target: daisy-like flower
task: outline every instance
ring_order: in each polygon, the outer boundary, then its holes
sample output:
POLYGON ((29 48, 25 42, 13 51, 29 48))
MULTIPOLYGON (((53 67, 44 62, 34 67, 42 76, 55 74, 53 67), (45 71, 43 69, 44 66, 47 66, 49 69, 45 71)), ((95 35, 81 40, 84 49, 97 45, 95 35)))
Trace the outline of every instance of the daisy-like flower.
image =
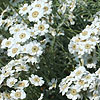
POLYGON ((76 0, 71 0, 70 7, 69 6, 71 13, 73 11, 76 6, 76 0))
POLYGON ((20 64, 22 65, 15 66, 16 72, 23 71, 28 71, 30 67, 29 66, 25 64, 20 64))
POLYGON ((50 86, 49 89, 50 90, 54 88, 56 88, 57 83, 57 79, 54 78, 51 80, 52 81, 47 84, 50 86))
POLYGON ((28 13, 28 7, 29 9, 28 4, 24 4, 23 7, 19 8, 20 10, 19 9, 19 14, 23 15, 28 13))
POLYGON ((45 3, 44 2, 44 1, 35 0, 31 5, 31 6, 33 9, 36 8, 43 9, 45 3))
MULTIPOLYGON (((7 92, 3 92, 3 94, 4 100, 13 100, 10 95, 11 94, 7 92)), ((1 99, 0 98, 0 100, 1 100, 1 99)))
POLYGON ((13 36, 14 37, 16 42, 24 42, 28 39, 30 38, 30 34, 29 31, 25 30, 23 30, 13 36))
POLYGON ((15 71, 16 70, 9 70, 1 73, 3 74, 5 78, 9 76, 13 76, 15 71))
POLYGON ((35 37, 39 34, 34 30, 33 26, 31 29, 29 29, 30 36, 35 39, 38 37, 35 37))
POLYGON ((80 34, 80 38, 81 40, 85 40, 89 38, 90 38, 91 33, 91 29, 87 28, 83 30, 80 34))
POLYGON ((13 77, 11 77, 7 79, 7 86, 11 88, 12 87, 14 86, 17 81, 18 80, 13 77))
POLYGON ((29 13, 29 14, 28 18, 30 22, 34 21, 32 22, 38 22, 40 18, 41 19, 43 17, 44 13, 43 14, 43 9, 37 8, 32 9, 29 13))
POLYGON ((77 68, 74 70, 75 71, 70 74, 73 75, 77 81, 78 80, 81 79, 82 76, 86 70, 85 67, 81 66, 77 68))
POLYGON ((11 48, 14 43, 15 39, 14 41, 14 38, 10 37, 9 39, 4 39, 1 44, 1 48, 7 48, 5 47, 11 48))
POLYGON ((61 93, 62 91, 62 95, 63 95, 68 92, 69 86, 69 84, 65 83, 61 83, 59 84, 60 90, 61 93))
POLYGON ((44 14, 48 14, 49 15, 52 11, 51 7, 52 3, 52 1, 48 1, 50 2, 44 4, 43 11, 44 9, 44 14))
POLYGON ((39 58, 35 56, 24 56, 24 58, 26 61, 27 62, 31 62, 33 64, 34 63, 38 63, 39 62, 39 58))
POLYGON ((74 42, 70 42, 68 46, 69 52, 72 54, 76 53, 78 49, 78 45, 74 42))
POLYGON ((22 47, 18 44, 17 44, 12 47, 13 48, 8 49, 8 56, 14 57, 14 56, 19 54, 20 52, 20 47, 22 47))
POLYGON ((22 25, 20 24, 16 24, 14 25, 9 28, 10 34, 15 34, 20 32, 21 30, 22 25))
POLYGON ((20 89, 22 90, 15 90, 17 91, 12 90, 10 95, 12 98, 17 100, 18 99, 25 99, 26 97, 26 92, 25 94, 24 90, 20 89))
POLYGON ((40 20, 38 23, 34 25, 34 30, 41 35, 46 35, 44 34, 48 32, 49 25, 45 23, 47 22, 43 21, 41 22, 40 20))
POLYGON ((29 76, 29 79, 32 85, 33 84, 36 86, 41 86, 45 83, 44 82, 43 78, 36 75, 34 75, 32 74, 30 78, 29 76))
POLYGON ((27 51, 29 51, 29 54, 35 56, 33 55, 40 56, 41 55, 43 51, 42 52, 42 48, 40 44, 41 43, 36 42, 38 41, 34 41, 32 42, 31 42, 27 45, 31 48, 27 48, 27 51))
POLYGON ((92 37, 90 37, 89 41, 94 45, 95 45, 100 42, 98 37, 94 36, 92 37))
POLYGON ((84 47, 84 52, 90 54, 93 50, 94 48, 95 50, 95 45, 94 45, 89 41, 85 41, 87 42, 82 43, 84 47))
POLYGON ((88 85, 85 80, 83 79, 84 78, 80 79, 75 83, 80 90, 82 89, 83 90, 87 90, 87 87, 89 87, 89 83, 88 85))
POLYGON ((81 98, 80 94, 79 96, 80 89, 76 86, 74 85, 70 87, 70 89, 66 94, 67 98, 69 99, 76 100, 81 98))
POLYGON ((22 80, 24 81, 20 81, 16 84, 15 88, 20 89, 24 89, 24 88, 29 86, 28 80, 22 80))

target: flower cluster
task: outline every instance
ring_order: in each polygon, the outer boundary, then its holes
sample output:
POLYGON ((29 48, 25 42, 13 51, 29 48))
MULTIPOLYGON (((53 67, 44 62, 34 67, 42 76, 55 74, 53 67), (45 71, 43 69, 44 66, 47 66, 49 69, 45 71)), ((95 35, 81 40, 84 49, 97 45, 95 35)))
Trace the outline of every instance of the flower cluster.
POLYGON ((20 59, 18 60, 14 60, 10 61, 7 65, 1 68, 0 73, 1 73, 0 76, 0 86, 1 84, 0 88, 3 88, 5 85, 6 89, 6 90, 7 91, 2 91, 4 92, 0 94, 0 99, 3 100, 10 99, 8 100, 17 99, 22 99, 26 98, 26 94, 24 90, 24 88, 28 87, 29 85, 29 84, 33 84, 35 86, 42 86, 44 83, 43 78, 36 75, 31 74, 33 75, 31 75, 32 77, 26 80, 22 80, 21 75, 22 70, 24 72, 28 72, 30 67, 26 64, 24 63, 26 62, 20 59), (9 90, 9 88, 13 89, 10 91, 8 91, 7 90, 9 90), (29 82, 30 80, 30 83, 29 82))
POLYGON ((93 68, 98 69, 96 68, 97 60, 97 56, 96 51, 97 53, 97 48, 99 47, 100 39, 99 41, 100 31, 100 20, 99 16, 95 15, 94 21, 93 21, 91 25, 87 25, 85 29, 79 34, 75 36, 71 39, 69 44, 68 47, 70 53, 74 55, 75 59, 78 63, 78 65, 75 69, 75 70, 70 73, 70 75, 63 79, 59 85, 60 91, 63 94, 61 95, 66 95, 68 99, 76 100, 77 99, 83 99, 88 98, 90 100, 99 100, 100 98, 100 81, 99 76, 100 68, 95 72, 91 74, 86 68, 93 68))
POLYGON ((99 42, 100 44, 99 35, 100 37, 100 32, 99 28, 100 30, 100 26, 99 23, 100 25, 99 17, 96 17, 92 23, 91 25, 87 25, 85 29, 79 34, 75 36, 71 39, 69 44, 68 46, 70 53, 74 55, 77 62, 78 61, 79 63, 79 59, 83 60, 81 61, 83 64, 84 65, 88 67, 86 68, 95 68, 97 62, 96 51, 96 47, 98 44, 99 42))
POLYGON ((67 97, 68 98, 74 100, 78 99, 82 99, 83 98, 83 94, 84 95, 91 100, 95 100, 97 99, 99 100, 100 98, 100 93, 99 95, 100 89, 99 91, 100 85, 99 86, 100 79, 98 77, 100 73, 99 74, 100 69, 97 70, 99 71, 95 71, 97 72, 92 74, 86 70, 85 67, 81 66, 80 66, 77 68, 72 72, 71 73, 70 75, 63 79, 62 80, 60 84, 59 83, 60 91, 61 93, 62 91, 62 95, 66 95, 67 97))

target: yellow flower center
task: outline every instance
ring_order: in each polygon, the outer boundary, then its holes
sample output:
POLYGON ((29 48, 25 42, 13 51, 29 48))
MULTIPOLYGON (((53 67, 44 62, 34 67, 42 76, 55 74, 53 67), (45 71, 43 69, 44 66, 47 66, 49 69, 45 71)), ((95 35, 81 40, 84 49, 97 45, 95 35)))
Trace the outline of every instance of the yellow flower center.
POLYGON ((20 87, 24 87, 25 85, 25 83, 23 82, 21 83, 19 83, 18 86, 20 87))
POLYGON ((88 75, 84 77, 87 79, 90 79, 91 77, 92 76, 88 75))
POLYGON ((5 95, 9 100, 11 97, 9 93, 6 93, 5 95))
POLYGON ((44 25, 40 25, 38 28, 39 30, 43 31, 45 29, 44 25))
POLYGON ((64 84, 62 88, 63 91, 67 86, 68 88, 68 85, 66 84, 64 84))
POLYGON ((79 85, 83 86, 85 83, 83 80, 81 80, 77 83, 79 83, 79 85))
POLYGON ((45 13, 47 11, 48 11, 49 8, 46 6, 44 8, 45 13))
POLYGON ((14 81, 13 81, 9 83, 12 85, 14 85, 14 81))
POLYGON ((91 45, 90 44, 86 44, 85 47, 85 49, 90 49, 91 47, 91 45))
POLYGON ((92 42, 96 42, 96 40, 92 38, 89 40, 92 42))
POLYGON ((12 51, 13 55, 14 54, 18 51, 18 48, 13 48, 12 51))
POLYGON ((39 12, 37 11, 35 11, 32 13, 32 17, 35 18, 39 15, 39 12))
POLYGON ((26 34, 25 33, 21 33, 19 36, 21 40, 22 39, 26 37, 26 34))
POLYGON ((25 68, 25 66, 20 66, 20 68, 24 70, 25 68))
POLYGON ((27 7, 25 7, 21 10, 26 11, 27 9, 27 7))
POLYGON ((11 43, 11 41, 8 41, 4 44, 7 46, 9 46, 11 43))
POLYGON ((78 38, 74 41, 76 42, 80 42, 80 39, 78 38))
POLYGON ((76 72, 76 76, 78 76, 82 73, 80 69, 79 71, 76 72))
POLYGON ((33 79, 35 82, 39 82, 41 80, 37 77, 33 79))
POLYGON ((81 35, 85 36, 89 33, 86 31, 85 31, 81 33, 83 34, 81 35))
POLYGON ((76 95, 77 93, 76 89, 73 89, 69 92, 73 95, 76 95))
POLYGON ((21 97, 21 93, 20 92, 16 92, 15 95, 15 97, 21 97))
POLYGON ((76 50, 76 46, 75 43, 72 47, 73 50, 76 50))
POLYGON ((35 7, 37 7, 41 8, 41 4, 36 4, 35 7))
POLYGON ((20 30, 21 29, 17 28, 13 31, 17 32, 20 31, 20 30))
POLYGON ((36 46, 32 47, 32 52, 36 52, 40 49, 36 46))
POLYGON ((31 35, 34 35, 34 32, 31 32, 31 35))

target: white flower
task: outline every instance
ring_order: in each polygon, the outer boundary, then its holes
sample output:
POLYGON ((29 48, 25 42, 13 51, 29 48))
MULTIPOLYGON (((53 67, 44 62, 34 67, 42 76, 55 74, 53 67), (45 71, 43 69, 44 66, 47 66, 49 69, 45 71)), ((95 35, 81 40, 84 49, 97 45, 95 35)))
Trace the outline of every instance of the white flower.
POLYGON ((33 84, 36 86, 41 86, 45 83, 44 82, 43 78, 36 75, 34 75, 32 74, 30 78, 29 76, 29 79, 32 85, 33 84))
POLYGON ((20 89, 24 89, 24 88, 29 86, 28 80, 22 80, 24 81, 20 81, 16 84, 15 88, 20 89))
POLYGON ((89 38, 90 38, 91 33, 91 29, 87 29, 89 28, 85 29, 80 33, 80 36, 81 40, 85 40, 89 38))
POLYGON ((7 86, 11 88, 12 87, 14 86, 17 81, 18 80, 13 77, 11 77, 7 79, 7 86))
POLYGON ((84 72, 86 72, 86 71, 85 67, 81 66, 77 68, 74 70, 75 71, 70 74, 73 75, 77 81, 78 80, 81 79, 82 75, 83 77, 84 72))
POLYGON ((80 79, 75 83, 78 88, 78 89, 82 90, 80 89, 84 90, 87 90, 88 86, 89 88, 89 84, 87 84, 85 80, 82 78, 80 79))
POLYGON ((42 18, 44 13, 43 14, 43 9, 37 8, 32 9, 29 13, 29 14, 28 18, 30 22, 34 21, 32 22, 38 22, 40 18, 41 19, 42 18))
POLYGON ((15 66, 16 72, 23 71, 28 71, 30 67, 29 66, 25 64, 20 64, 22 65, 15 66))
POLYGON ((57 83, 57 79, 54 78, 51 80, 52 81, 47 84, 50 86, 49 89, 50 90, 54 88, 56 88, 57 83))
POLYGON ((35 0, 31 5, 31 6, 33 9, 36 8, 43 9, 45 3, 44 2, 44 1, 35 0))
MULTIPOLYGON (((4 100, 13 100, 10 95, 11 94, 7 92, 3 92, 3 94, 4 100)), ((1 99, 0 98, 0 100, 1 100, 1 99)))
POLYGON ((26 59, 26 62, 31 62, 33 64, 34 63, 38 63, 39 62, 39 58, 35 56, 25 56, 24 59, 26 59))
POLYGON ((29 9, 28 4, 24 4, 23 7, 19 8, 20 10, 19 9, 19 14, 23 15, 29 12, 27 11, 29 10, 28 7, 29 9))
POLYGON ((14 39, 10 37, 9 39, 4 39, 1 44, 1 48, 7 48, 5 47, 11 48, 14 44, 15 39, 14 41, 14 39))
POLYGON ((14 37, 16 42, 24 42, 28 39, 30 38, 30 34, 29 31, 25 30, 21 30, 21 31, 13 36, 14 37))
POLYGON ((44 4, 43 11, 44 9, 44 14, 48 14, 49 15, 52 11, 51 7, 52 3, 52 1, 48 1, 50 2, 44 4))
POLYGON ((79 94, 80 90, 77 86, 73 85, 75 86, 71 86, 69 91, 67 92, 69 93, 66 93, 67 98, 70 99, 74 100, 82 98, 81 97, 79 94))
POLYGON ((12 47, 13 48, 8 49, 8 56, 14 57, 15 56, 19 54, 20 52, 20 47, 22 47, 18 44, 17 44, 12 47))
POLYGON ((74 42, 70 42, 68 46, 69 52, 72 54, 76 53, 78 49, 78 45, 74 42))
POLYGON ((20 24, 16 24, 14 25, 9 28, 10 34, 14 34, 19 33, 19 32, 21 29, 22 25, 20 24))
POLYGON ((92 42, 93 45, 95 45, 100 42, 98 37, 94 36, 93 37, 91 36, 89 40, 91 42, 92 42))
POLYGON ((38 37, 35 37, 39 34, 34 30, 33 26, 31 29, 29 29, 30 36, 35 39, 38 37))
POLYGON ((94 48, 95 50, 95 46, 91 43, 93 42, 87 41, 83 43, 82 43, 84 47, 84 52, 90 54, 93 50, 94 48))
POLYGON ((16 70, 9 70, 1 73, 4 75, 4 77, 13 76, 15 71, 16 70))
POLYGON ((12 90, 10 96, 14 99, 25 99, 26 98, 26 94, 22 89, 20 90, 15 90, 17 91, 12 90))
POLYGON ((44 34, 48 32, 49 25, 45 23, 47 22, 43 21, 39 21, 38 23, 34 25, 34 29, 37 33, 41 35, 46 35, 44 34))
POLYGON ((28 54, 35 56, 33 55, 40 56, 41 55, 43 51, 42 52, 42 48, 40 44, 41 43, 36 42, 38 41, 34 41, 32 42, 31 42, 27 45, 31 48, 27 48, 27 51, 30 53, 28 54))
POLYGON ((69 84, 65 83, 61 83, 59 84, 60 90, 61 93, 62 91, 62 95, 63 95, 68 92, 69 86, 69 84))

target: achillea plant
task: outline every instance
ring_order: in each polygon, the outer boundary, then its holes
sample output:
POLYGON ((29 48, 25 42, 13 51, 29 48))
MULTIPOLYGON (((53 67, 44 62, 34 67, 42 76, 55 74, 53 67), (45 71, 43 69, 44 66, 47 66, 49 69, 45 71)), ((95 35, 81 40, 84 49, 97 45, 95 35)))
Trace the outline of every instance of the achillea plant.
POLYGON ((0 5, 0 64, 0 100, 59 100, 100 100, 100 70, 99 66, 100 58, 100 16, 100 1, 92 0, 5 0, 7 1, 1 0, 0 5))

